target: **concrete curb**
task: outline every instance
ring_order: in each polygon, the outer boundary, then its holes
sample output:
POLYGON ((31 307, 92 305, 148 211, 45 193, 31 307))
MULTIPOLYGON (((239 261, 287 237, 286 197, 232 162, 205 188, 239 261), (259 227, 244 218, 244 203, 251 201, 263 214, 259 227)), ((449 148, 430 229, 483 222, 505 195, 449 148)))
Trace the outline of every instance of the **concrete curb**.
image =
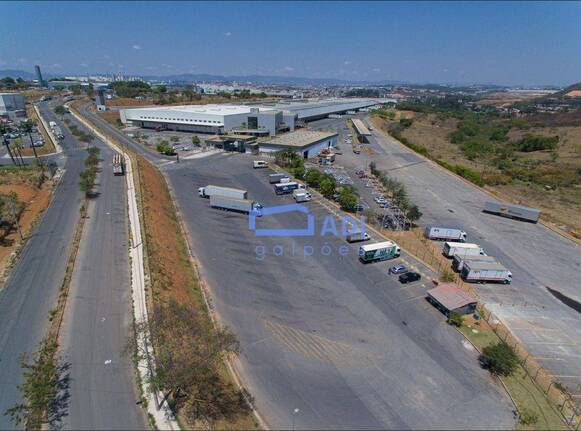
MULTIPOLYGON (((475 184, 455 173, 445 168, 437 163, 433 160, 419 153, 418 153, 406 146, 398 140, 390 136, 388 136, 382 131, 380 127, 375 127, 376 133, 382 135, 387 139, 392 139, 396 144, 400 146, 408 152, 413 154, 421 158, 446 173, 481 191, 494 199, 501 199, 507 202, 508 198, 498 194, 493 193, 493 192, 475 184)), ((569 240, 581 246, 581 240, 574 237, 568 233, 541 218, 538 222, 548 229, 569 240)), ((369 118, 368 121, 372 121, 369 118)))
MULTIPOLYGON (((130 157, 115 144, 72 109, 71 114, 94 133, 100 139, 116 151, 124 155, 126 166, 126 175, 128 202, 128 214, 130 223, 131 239, 130 259, 131 263, 132 297, 134 318, 136 322, 148 322, 147 302, 145 288, 142 234, 133 175, 134 171, 130 157)), ((148 401, 147 406, 147 412, 154 419, 157 429, 179 430, 180 428, 173 413, 166 404, 161 404, 159 393, 153 389, 149 383, 149 379, 154 359, 150 341, 150 335, 148 331, 145 335, 137 340, 138 348, 145 353, 145 358, 139 358, 137 367, 140 377, 143 392, 148 401)))

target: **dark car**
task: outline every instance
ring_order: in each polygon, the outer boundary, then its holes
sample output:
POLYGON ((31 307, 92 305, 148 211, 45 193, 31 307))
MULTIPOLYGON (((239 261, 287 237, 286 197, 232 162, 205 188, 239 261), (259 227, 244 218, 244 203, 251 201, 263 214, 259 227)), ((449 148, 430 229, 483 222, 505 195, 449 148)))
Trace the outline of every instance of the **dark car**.
POLYGON ((415 272, 408 272, 399 276, 399 281, 404 284, 407 283, 417 281, 421 279, 421 275, 419 273, 415 272))

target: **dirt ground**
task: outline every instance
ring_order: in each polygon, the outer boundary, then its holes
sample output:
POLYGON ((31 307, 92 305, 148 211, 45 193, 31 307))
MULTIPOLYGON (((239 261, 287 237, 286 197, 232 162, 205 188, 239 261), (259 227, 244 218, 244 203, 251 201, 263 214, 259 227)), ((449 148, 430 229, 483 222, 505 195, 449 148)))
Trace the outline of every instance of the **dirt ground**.
MULTIPOLYGON (((51 182, 45 182, 39 189, 27 183, 15 184, 0 184, 0 193, 5 194, 12 192, 16 193, 20 201, 25 203, 25 208, 22 213, 19 221, 23 235, 27 235, 36 219, 48 206, 50 202, 52 187, 51 182)), ((4 242, 0 242, 0 274, 2 274, 9 260, 9 256, 16 250, 19 240, 18 231, 14 230, 5 237, 4 242)))
MULTIPOLYGON (((514 180, 508 185, 487 185, 486 188, 496 193, 501 198, 520 204, 541 209, 542 218, 553 223, 581 239, 581 187, 572 185, 548 189, 538 184, 514 180)), ((457 120, 453 118, 442 120, 431 114, 415 114, 413 125, 404 131, 403 135, 412 142, 426 147, 433 157, 447 162, 464 166, 481 173, 485 176, 500 174, 501 171, 485 162, 471 161, 464 156, 458 145, 450 143, 449 134, 456 129, 457 120)), ((550 136, 559 135, 559 145, 555 157, 551 151, 539 151, 528 153, 517 153, 519 159, 530 161, 544 161, 550 166, 561 168, 567 167, 581 170, 581 127, 535 127, 525 130, 513 128, 508 134, 509 140, 516 140, 528 133, 550 136)), ((388 122, 375 117, 374 122, 384 130, 387 130, 388 122)))
MULTIPOLYGON (((192 313, 207 313, 195 272, 190 262, 186 244, 181 232, 175 209, 165 180, 159 171, 143 159, 139 157, 138 162, 144 219, 147 255, 151 279, 151 290, 152 294, 149 299, 151 308, 151 302, 164 303, 172 299, 181 304, 192 308, 192 313)), ((258 429, 253 417, 250 413, 239 417, 234 422, 220 421, 214 424, 214 429, 258 429)), ((225 365, 220 374, 228 381, 232 381, 225 365)), ((184 423, 184 418, 180 418, 181 423, 188 428, 199 428, 200 424, 192 424, 184 423)))
POLYGON ((111 124, 116 127, 118 126, 117 120, 120 120, 119 111, 107 111, 105 112, 99 112, 98 115, 111 124))

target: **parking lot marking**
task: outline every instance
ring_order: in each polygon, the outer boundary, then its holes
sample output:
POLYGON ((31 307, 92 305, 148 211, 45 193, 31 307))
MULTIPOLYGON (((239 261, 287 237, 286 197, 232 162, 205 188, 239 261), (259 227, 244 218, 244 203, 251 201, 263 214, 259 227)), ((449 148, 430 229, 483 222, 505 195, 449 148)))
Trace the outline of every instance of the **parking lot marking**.
POLYGON ((284 325, 265 320, 263 322, 265 326, 285 347, 294 352, 324 362, 332 363, 337 366, 351 366, 356 364, 360 366, 367 366, 371 363, 367 355, 359 350, 349 345, 329 340, 323 337, 284 325))

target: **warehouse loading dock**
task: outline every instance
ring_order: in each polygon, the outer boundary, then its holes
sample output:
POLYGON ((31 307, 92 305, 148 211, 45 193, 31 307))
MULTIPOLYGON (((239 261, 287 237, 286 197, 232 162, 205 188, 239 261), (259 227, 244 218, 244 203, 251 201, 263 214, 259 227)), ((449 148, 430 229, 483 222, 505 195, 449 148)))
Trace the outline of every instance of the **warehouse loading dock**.
POLYGON ((427 291, 428 297, 428 301, 441 311, 447 316, 453 311, 462 315, 475 313, 477 303, 477 299, 460 289, 454 283, 445 283, 427 291))
POLYGON ((337 138, 338 134, 334 132, 305 130, 300 130, 281 135, 277 137, 266 139, 257 143, 259 153, 274 153, 283 150, 292 150, 306 159, 309 158, 317 157, 320 151, 324 149, 333 148, 337 147, 337 138))

